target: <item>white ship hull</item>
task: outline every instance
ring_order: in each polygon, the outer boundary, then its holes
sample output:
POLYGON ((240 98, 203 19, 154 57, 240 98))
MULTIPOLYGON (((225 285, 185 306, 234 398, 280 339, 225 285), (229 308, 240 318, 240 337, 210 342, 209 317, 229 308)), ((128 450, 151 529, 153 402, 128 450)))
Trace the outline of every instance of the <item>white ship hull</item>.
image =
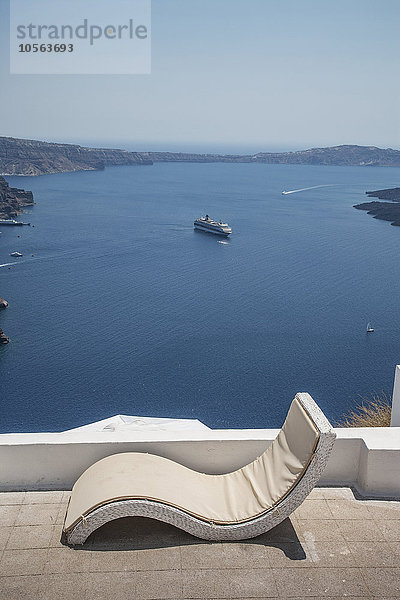
POLYGON ((210 233, 218 235, 226 236, 230 235, 231 231, 226 231, 215 229, 195 223, 193 228, 197 229, 210 233))

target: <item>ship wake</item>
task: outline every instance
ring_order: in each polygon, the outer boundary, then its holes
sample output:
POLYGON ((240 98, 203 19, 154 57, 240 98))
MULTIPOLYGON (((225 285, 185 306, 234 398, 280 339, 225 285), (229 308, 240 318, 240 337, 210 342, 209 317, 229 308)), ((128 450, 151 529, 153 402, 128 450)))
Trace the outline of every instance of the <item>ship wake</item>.
POLYGON ((281 193, 285 195, 304 191, 320 188, 329 187, 331 187, 339 184, 325 184, 323 185, 319 185, 302 188, 293 190, 285 191, 284 191, 281 193))

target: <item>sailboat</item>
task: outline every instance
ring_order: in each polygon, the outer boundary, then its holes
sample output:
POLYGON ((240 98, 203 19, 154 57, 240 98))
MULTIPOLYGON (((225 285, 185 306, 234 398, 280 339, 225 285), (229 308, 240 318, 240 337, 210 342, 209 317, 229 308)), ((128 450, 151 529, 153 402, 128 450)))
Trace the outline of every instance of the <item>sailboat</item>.
POLYGON ((368 322, 367 325, 366 332, 369 333, 374 332, 374 328, 372 328, 370 322, 368 322))

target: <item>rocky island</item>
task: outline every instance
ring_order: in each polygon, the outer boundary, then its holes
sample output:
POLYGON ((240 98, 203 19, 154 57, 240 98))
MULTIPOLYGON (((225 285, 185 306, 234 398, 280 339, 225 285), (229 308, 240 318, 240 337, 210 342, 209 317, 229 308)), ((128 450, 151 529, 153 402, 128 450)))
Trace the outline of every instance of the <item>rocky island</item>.
POLYGON ((4 333, 2 329, 0 327, 0 344, 6 344, 10 342, 10 341, 9 337, 5 334, 4 333))
POLYGON ((34 201, 32 192, 16 188, 10 188, 6 180, 2 177, 0 177, 0 219, 12 219, 14 218, 23 211, 23 207, 33 205, 34 201))
POLYGON ((367 191, 366 194, 370 197, 375 197, 384 200, 390 200, 390 202, 383 202, 375 201, 363 203, 354 206, 354 208, 367 211, 367 213, 373 215, 376 219, 388 221, 395 226, 400 226, 400 187, 373 191, 367 191))
POLYGON ((312 165, 367 166, 400 166, 400 150, 383 149, 372 146, 344 145, 324 148, 315 148, 292 152, 262 152, 250 155, 228 154, 207 154, 164 152, 131 152, 120 149, 93 148, 70 144, 64 144, 6 137, 0 137, 0 175, 38 175, 85 170, 99 170, 109 166, 132 165, 151 165, 156 162, 227 163, 297 164, 312 165))

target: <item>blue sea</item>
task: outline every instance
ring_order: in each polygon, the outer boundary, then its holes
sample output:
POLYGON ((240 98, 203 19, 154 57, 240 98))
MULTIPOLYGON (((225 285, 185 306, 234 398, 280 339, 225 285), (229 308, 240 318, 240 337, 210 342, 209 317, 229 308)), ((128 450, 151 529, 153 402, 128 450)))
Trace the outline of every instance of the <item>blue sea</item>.
POLYGON ((33 190, 36 204, 19 217, 35 226, 3 229, 0 238, 0 295, 9 302, 9 308, 0 313, 0 326, 13 341, 0 349, 0 432, 60 431, 118 414, 199 419, 212 428, 279 428, 296 391, 309 391, 333 422, 362 398, 376 392, 391 392, 395 365, 400 362, 399 259, 400 229, 352 208, 366 199, 365 190, 399 185, 400 169, 391 168, 242 164, 168 164, 140 167, 116 167, 97 172, 82 172, 35 177, 7 177, 11 186, 33 190), (194 218, 204 214, 227 221, 234 231, 228 240, 192 229, 194 218), (324 186, 284 195, 282 191, 324 186), (20 260, 9 257, 14 250, 24 253, 20 260), (366 335, 367 320, 376 330, 366 335))

